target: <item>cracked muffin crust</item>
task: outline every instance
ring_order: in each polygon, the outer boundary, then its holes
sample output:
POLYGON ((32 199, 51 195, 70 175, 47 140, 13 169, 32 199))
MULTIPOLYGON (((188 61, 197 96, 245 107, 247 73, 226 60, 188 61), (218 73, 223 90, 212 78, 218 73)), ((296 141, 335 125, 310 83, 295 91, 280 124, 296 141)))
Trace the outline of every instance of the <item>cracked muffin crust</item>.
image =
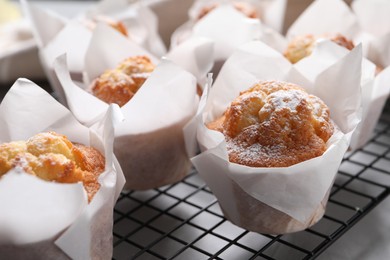
POLYGON ((47 181, 52 181, 60 183, 73 183, 82 182, 85 189, 88 195, 89 202, 100 188, 98 178, 105 168, 105 158, 100 152, 93 148, 80 144, 70 142, 66 136, 58 134, 54 132, 46 132, 37 134, 26 141, 17 141, 0 144, 0 177, 8 172, 11 168, 21 168, 26 172, 47 181))
POLYGON ((321 155, 326 151, 326 143, 333 134, 334 126, 331 120, 328 107, 317 97, 309 94, 302 88, 295 84, 278 81, 261 81, 242 93, 233 101, 225 112, 223 116, 207 124, 207 128, 224 133, 229 156, 229 161, 252 167, 287 167, 321 155))

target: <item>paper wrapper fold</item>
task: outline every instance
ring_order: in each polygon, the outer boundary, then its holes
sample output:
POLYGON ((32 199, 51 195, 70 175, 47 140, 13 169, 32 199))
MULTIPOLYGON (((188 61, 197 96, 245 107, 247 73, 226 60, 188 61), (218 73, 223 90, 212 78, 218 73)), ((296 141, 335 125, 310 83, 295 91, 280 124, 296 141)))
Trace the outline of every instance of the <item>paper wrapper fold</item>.
MULTIPOLYGON (((143 55, 149 57, 155 65, 159 63, 160 59, 141 46, 131 41, 119 34, 108 26, 104 24, 99 24, 96 28, 93 34, 85 56, 85 65, 83 71, 84 84, 88 85, 96 78, 108 69, 116 67, 122 61, 129 57, 143 55)), ((202 87, 207 74, 211 69, 213 65, 213 53, 214 49, 213 42, 207 38, 196 37, 169 51, 164 57, 194 75, 202 87)))
MULTIPOLYGON (((274 31, 268 30, 260 39, 280 52, 283 53, 287 47, 288 41, 294 37, 309 34, 320 36, 322 35, 339 33, 349 38, 357 45, 361 43, 363 50, 363 54, 366 59, 363 63, 361 84, 362 98, 362 120, 354 134, 350 146, 350 150, 355 150, 360 148, 369 141, 373 134, 373 132, 390 92, 390 84, 387 83, 390 75, 387 67, 390 63, 390 36, 390 24, 386 22, 389 18, 384 14, 390 12, 390 4, 385 1, 376 1, 358 0, 353 2, 351 9, 343 0, 317 0, 312 3, 297 19, 288 30, 286 38, 274 31), (385 68, 379 74, 375 75, 375 66, 385 68), (373 17, 373 13, 378 14, 373 17)), ((319 55, 317 58, 310 60, 310 56, 305 58, 298 62, 295 66, 299 68, 303 64, 309 68, 308 64, 312 64, 311 68, 304 76, 314 78, 313 72, 331 64, 344 57, 347 51, 345 49, 336 47, 331 44, 323 44, 318 41, 312 55, 319 55), (319 63, 316 66, 313 62, 319 63)))
POLYGON ((388 14, 390 11, 390 2, 379 0, 368 1, 370 0, 356 0, 352 2, 351 6, 356 16, 362 31, 362 41, 368 44, 366 57, 382 67, 386 67, 390 66, 390 23, 388 14))
MULTIPOLYGON (((361 82, 362 102, 362 119, 352 137, 350 148, 352 151, 360 148, 368 142, 371 138, 384 106, 390 91, 390 84, 388 84, 390 77, 390 71, 388 67, 377 75, 375 75, 376 65, 366 59, 363 59, 362 66, 361 82)), ((298 69, 303 66, 310 68, 305 76, 309 77, 313 77, 325 67, 331 65, 344 57, 349 51, 330 41, 323 41, 318 43, 312 55, 302 60, 295 65, 298 69)), ((326 91, 327 87, 323 87, 324 91, 326 91)))
POLYGON ((197 115, 186 128, 187 146, 189 152, 194 151, 194 145, 192 137, 196 136, 201 152, 192 158, 192 162, 218 199, 225 216, 237 225, 256 232, 276 234, 293 232, 304 229, 314 224, 322 217, 331 186, 344 154, 348 147, 352 134, 360 120, 360 112, 361 97, 360 88, 362 52, 360 46, 330 66, 320 69, 314 78, 308 78, 304 76, 311 67, 303 66, 298 69, 285 60, 283 56, 261 42, 251 42, 240 47, 226 62, 212 88, 205 91, 201 100, 197 115), (229 162, 224 136, 220 133, 208 129, 204 124, 221 116, 233 99, 242 91, 247 89, 260 80, 281 80, 294 83, 304 87, 307 91, 320 97, 330 108, 331 116, 337 127, 333 135, 327 144, 327 149, 323 155, 286 168, 257 168, 240 165, 229 162))
POLYGON ((286 9, 287 1, 283 0, 274 0, 270 1, 256 0, 243 0, 239 1, 233 0, 196 0, 192 6, 189 11, 189 16, 191 21, 196 21, 198 16, 201 11, 205 6, 209 6, 214 4, 239 3, 246 3, 253 7, 260 19, 263 23, 277 31, 281 32, 283 29, 285 13, 286 9))
POLYGON ((98 15, 104 15, 112 19, 123 22, 129 32, 128 39, 145 48, 159 57, 167 52, 157 32, 158 24, 157 18, 147 5, 139 4, 130 4, 125 1, 118 0, 112 1, 102 1, 94 8, 82 14, 71 20, 67 20, 54 13, 38 8, 32 4, 28 4, 26 0, 21 0, 22 5, 27 16, 32 23, 34 35, 37 40, 39 49, 39 54, 43 68, 60 102, 66 104, 65 99, 65 95, 54 73, 53 66, 54 60, 60 55, 67 53, 67 62, 73 79, 80 82, 82 81, 82 73, 84 66, 85 57, 93 32, 87 25, 87 21, 98 15))
MULTIPOLYGON (((125 121, 117 126, 115 133, 115 153, 121 165, 126 177, 126 189, 144 189, 155 188, 179 181, 188 173, 191 165, 184 144, 182 128, 194 115, 198 105, 199 99, 196 93, 197 79, 191 74, 171 61, 164 59, 160 61, 138 47, 129 45, 129 41, 119 41, 112 33, 110 40, 100 41, 108 28, 101 24, 95 32, 86 56, 86 66, 84 74, 85 83, 79 86, 72 82, 67 69, 65 56, 58 59, 55 65, 56 74, 63 87, 70 108, 76 117, 86 125, 90 125, 100 118, 108 105, 91 94, 89 90, 89 83, 106 70, 115 67, 121 61, 130 56, 147 54, 157 65, 155 69, 130 101, 121 108, 125 121)), ((183 64, 193 64, 187 68, 196 72, 200 79, 209 63, 201 61, 197 55, 193 63, 189 63, 188 55, 184 56, 172 54, 172 56, 179 57, 183 64)), ((194 53, 203 52, 208 53, 212 46, 207 40, 200 39, 187 47, 194 53)))
POLYGON ((86 18, 91 18, 98 15, 104 15, 124 23, 128 30, 131 38, 137 44, 142 46, 156 56, 160 57, 167 52, 166 48, 158 32, 159 21, 156 15, 150 8, 149 4, 139 1, 131 4, 130 1, 124 0, 101 0, 97 6, 85 14, 86 18))
POLYGON ((295 36, 310 34, 319 35, 333 33, 339 33, 351 39, 356 44, 363 43, 363 50, 364 56, 379 66, 386 67, 390 65, 390 45, 390 25, 388 15, 390 8, 390 3, 385 1, 377 0, 372 1, 366 0, 356 0, 352 2, 351 9, 343 0, 317 0, 312 3, 290 27, 287 32, 287 37, 290 39, 295 36))
POLYGON ((172 49, 165 55, 166 59, 170 60, 196 77, 198 84, 203 88, 206 83, 206 75, 211 71, 214 64, 214 58, 213 60, 214 50, 214 43, 209 39, 201 37, 195 37, 172 49))
POLYGON ((193 37, 204 37, 213 41, 215 46, 214 55, 215 65, 214 72, 218 72, 223 63, 232 53, 240 45, 253 40, 259 40, 264 31, 270 26, 281 31, 284 19, 286 1, 282 0, 270 1, 241 1, 251 4, 263 19, 252 19, 248 18, 233 6, 233 1, 204 1, 195 1, 194 5, 190 8, 189 13, 190 18, 188 22, 179 27, 172 35, 171 40, 171 49, 193 37), (198 13, 206 6, 212 5, 216 3, 220 5, 201 19, 197 20, 198 13))
MULTIPOLYGON (((390 64, 390 23, 387 15, 390 11, 390 2, 384 1, 375 1, 359 0, 353 1, 351 9, 343 0, 317 0, 310 5, 293 24, 287 31, 287 39, 291 40, 295 36, 300 36, 308 34, 320 35, 332 33, 339 33, 351 39, 356 45, 362 43, 364 57, 378 66, 385 69, 375 76, 375 65, 365 66, 363 62, 363 76, 366 75, 362 80, 362 121, 359 126, 352 139, 350 149, 355 150, 361 147, 370 140, 383 108, 390 92, 390 84, 387 83, 390 77, 389 70, 385 68, 390 64)), ((334 61, 341 58, 346 53, 340 50, 332 54, 335 50, 335 47, 321 47, 323 53, 328 52, 327 56, 334 55, 334 61)), ((285 48, 276 47, 277 45, 282 47, 281 40, 273 42, 266 42, 283 53, 285 48)), ((300 62, 305 63, 304 59, 300 62)))
POLYGON ((260 33, 260 21, 256 19, 251 19, 247 18, 233 7, 230 5, 223 5, 215 10, 192 26, 187 25, 185 24, 172 34, 171 44, 171 48, 194 36, 209 38, 215 42, 215 47, 216 51, 215 55, 215 59, 220 59, 227 58, 237 46, 244 43, 258 38, 260 33))
POLYGON ((44 181, 25 173, 20 169, 14 169, 4 175, 0 180, 0 206, 2 210, 0 217, 0 255, 6 259, 92 259, 101 258, 108 259, 112 257, 112 216, 115 203, 124 184, 123 174, 112 152, 114 134, 113 125, 117 119, 121 117, 118 110, 113 106, 108 109, 105 117, 93 127, 89 128, 82 126, 69 111, 48 94, 35 84, 25 79, 19 79, 12 87, 2 101, 0 108, 0 121, 2 126, 0 130, 0 139, 1 143, 21 140, 25 140, 38 133, 46 131, 53 131, 66 135, 71 141, 94 147, 105 155, 106 163, 105 171, 99 177, 100 188, 89 205, 86 193, 81 183, 65 184, 44 181))

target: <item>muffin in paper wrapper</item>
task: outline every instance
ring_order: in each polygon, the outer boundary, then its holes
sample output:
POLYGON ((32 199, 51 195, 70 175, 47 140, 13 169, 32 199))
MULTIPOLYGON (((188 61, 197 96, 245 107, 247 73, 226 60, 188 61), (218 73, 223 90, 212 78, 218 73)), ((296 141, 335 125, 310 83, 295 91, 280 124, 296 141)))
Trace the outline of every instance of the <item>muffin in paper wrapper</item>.
POLYGON ((363 50, 364 56, 376 64, 384 68, 390 65, 390 26, 388 13, 390 12, 390 2, 379 0, 356 0, 351 3, 351 9, 343 0, 316 0, 304 11, 290 27, 287 32, 287 38, 290 39, 295 36, 310 34, 318 35, 332 33, 339 33, 350 39, 356 44, 363 43, 363 50))
POLYGON ((0 178, 0 206, 2 210, 0 217, 0 256, 5 259, 108 259, 112 257, 113 248, 112 243, 113 208, 124 184, 124 178, 120 167, 113 153, 114 128, 112 124, 121 119, 121 114, 115 106, 111 106, 107 111, 104 118, 93 126, 88 128, 80 124, 66 108, 61 105, 51 96, 35 84, 25 79, 18 79, 4 98, 0 106, 0 119, 1 123, 0 136, 1 143, 27 139, 40 132, 51 131, 66 135, 71 141, 94 147, 100 151, 105 157, 105 169, 98 179, 101 186, 89 204, 86 192, 81 183, 67 184, 44 181, 34 176, 27 174, 21 169, 15 169, 11 170, 0 178))
MULTIPOLYGON (((261 40, 282 53, 286 50, 288 41, 297 36, 303 36, 309 34, 317 35, 336 34, 338 33, 353 41, 355 45, 362 43, 363 52, 363 56, 377 66, 369 65, 367 61, 364 62, 363 72, 368 78, 362 79, 362 120, 352 138, 350 146, 350 150, 356 150, 360 148, 371 139, 375 128, 390 92, 390 70, 388 67, 390 64, 390 25, 388 15, 390 11, 390 2, 382 1, 357 0, 352 2, 351 9, 343 0, 317 0, 312 3, 297 19, 288 30, 285 38, 275 31, 269 30, 261 38, 261 40), (383 70, 376 74, 375 67, 383 68, 383 70)), ((330 44, 322 45, 318 43, 312 52, 321 55, 334 56, 333 61, 328 59, 328 62, 334 62, 341 58, 347 51, 330 44), (322 49, 316 52, 317 47, 322 49)), ((306 61, 307 57, 299 61, 296 65, 301 67, 300 63, 307 64, 312 61, 306 61)), ((316 66, 313 64, 314 68, 320 68, 330 64, 323 63, 316 66)), ((313 60, 323 61, 319 57, 313 60)))
POLYGON ((166 49, 158 33, 158 23, 156 15, 152 12, 148 6, 140 3, 129 4, 127 1, 119 0, 105 0, 100 2, 92 9, 69 20, 55 13, 45 10, 21 0, 22 5, 27 16, 31 22, 34 35, 38 46, 40 59, 43 67, 52 87, 61 103, 65 104, 65 96, 54 73, 53 63, 56 58, 63 53, 67 53, 69 67, 73 80, 82 81, 82 72, 84 65, 85 55, 92 37, 93 29, 88 28, 88 22, 95 17, 102 15, 111 19, 122 22, 125 26, 129 34, 128 39, 142 46, 159 57, 166 53, 166 49))
POLYGON ((189 39, 193 37, 203 37, 208 38, 215 43, 214 59, 216 64, 213 71, 217 73, 224 62, 238 46, 247 42, 260 39, 262 35, 271 27, 278 31, 282 30, 286 5, 286 0, 264 1, 224 1, 220 0, 208 1, 199 0, 194 2, 193 6, 189 9, 189 21, 176 29, 171 38, 171 48, 173 48, 189 39), (234 2, 240 2, 252 5, 259 15, 261 19, 248 18, 241 12, 234 7, 234 2), (197 17, 204 6, 209 6, 214 4, 220 4, 217 7, 201 19, 197 21, 197 17))
MULTIPOLYGON (((133 56, 148 56, 155 65, 159 63, 161 59, 150 52, 141 46, 130 41, 105 24, 98 24, 94 32, 90 43, 86 52, 83 73, 83 82, 86 87, 103 72, 107 70, 115 67, 126 58, 133 56)), ((214 47, 212 41, 206 38, 199 37, 195 37, 190 40, 174 48, 164 55, 164 58, 173 62, 196 77, 197 81, 202 88, 206 81, 207 74, 211 69, 213 65, 213 55, 214 47)))
POLYGON ((102 112, 106 110, 108 105, 89 92, 90 83, 107 69, 115 67, 121 61, 128 57, 138 55, 148 55, 157 66, 131 100, 121 107, 125 121, 116 127, 114 147, 116 155, 124 172, 127 181, 125 188, 130 189, 147 189, 154 188, 177 182, 187 175, 191 166, 190 161, 185 148, 182 128, 194 115, 198 106, 199 98, 196 93, 197 81, 204 78, 211 64, 203 61, 210 57, 209 52, 213 49, 209 41, 200 39, 194 43, 187 45, 188 49, 176 49, 181 53, 187 53, 187 55, 177 55, 171 52, 168 56, 181 57, 182 61, 175 59, 175 63, 180 63, 189 70, 193 70, 199 80, 187 71, 167 59, 159 60, 144 50, 114 33, 107 39, 100 41, 101 37, 106 36, 107 25, 100 25, 95 32, 86 56, 85 79, 85 84, 78 86, 72 81, 66 68, 64 57, 59 58, 55 65, 56 74, 64 89, 70 109, 81 122, 88 125, 92 124, 102 116, 102 112), (193 58, 193 63, 188 61, 193 58))
MULTIPOLYGON (((362 116, 361 121, 358 125, 352 137, 350 145, 350 150, 355 150, 360 148, 366 144, 371 138, 384 106, 390 92, 390 67, 388 67, 378 74, 376 75, 376 65, 363 57, 362 68, 361 86, 362 100, 362 116)), ((295 68, 306 67, 312 68, 305 73, 305 77, 310 77, 310 74, 314 71, 320 71, 325 69, 330 65, 343 58, 349 51, 346 49, 330 41, 319 42, 311 55, 295 64, 295 68)))
POLYGON ((201 153, 192 158, 192 162, 216 197, 227 219, 240 227, 260 233, 281 234, 302 230, 314 224, 323 216, 329 193, 339 166, 348 147, 352 134, 360 120, 360 105, 361 101, 360 88, 362 60, 361 45, 324 70, 313 72, 311 78, 304 77, 302 72, 312 68, 303 66, 298 69, 291 65, 282 55, 261 42, 251 42, 240 47, 226 62, 212 88, 206 88, 201 100, 196 117, 185 128, 186 143, 189 154, 194 154, 197 145, 192 140, 197 140, 201 153), (333 135, 327 143, 327 149, 323 155, 288 167, 280 168, 263 168, 249 167, 229 162, 225 139, 222 133, 208 129, 205 124, 221 116, 233 99, 241 92, 261 80, 281 80, 298 84, 309 92, 321 98, 329 106, 331 118, 337 126, 333 135))

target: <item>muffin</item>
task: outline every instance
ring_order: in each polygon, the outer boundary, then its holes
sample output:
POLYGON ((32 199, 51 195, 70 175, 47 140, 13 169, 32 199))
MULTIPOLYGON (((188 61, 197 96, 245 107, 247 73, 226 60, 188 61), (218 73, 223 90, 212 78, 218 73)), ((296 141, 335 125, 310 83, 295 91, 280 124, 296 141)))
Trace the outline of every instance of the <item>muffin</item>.
POLYGON ((153 71, 155 66, 147 56, 135 56, 134 57, 130 57, 121 62, 115 69, 108 70, 95 80, 92 83, 90 87, 92 94, 107 103, 116 103, 121 107, 127 103, 131 99, 153 71))
POLYGON ((18 79, 9 90, 0 104, 0 120, 2 124, 0 135, 0 205, 2 205, 1 223, 8 227, 0 229, 0 259, 111 259, 113 251, 112 239, 113 217, 113 209, 123 187, 125 179, 119 165, 116 161, 113 151, 114 125, 116 119, 122 115, 116 105, 109 105, 102 118, 96 120, 94 125, 87 127, 81 124, 69 110, 43 89, 27 79, 18 79))
POLYGON ((0 144, 0 177, 8 172, 11 168, 20 168, 27 173, 38 177, 43 180, 61 183, 73 183, 82 182, 87 193, 89 202, 91 201, 100 187, 98 180, 99 175, 105 170, 105 159, 103 155, 94 148, 71 142, 66 136, 53 132, 44 132, 36 135, 25 141, 17 141, 0 144))
POLYGON ((316 41, 322 38, 328 39, 345 48, 351 51, 355 47, 353 42, 344 36, 340 34, 335 34, 333 35, 329 34, 320 36, 316 36, 311 34, 306 34, 308 35, 298 36, 291 40, 286 49, 284 53, 285 57, 292 63, 295 63, 311 54, 316 45, 316 41))
MULTIPOLYGON (((281 81, 271 80, 258 82, 248 89, 240 92, 228 106, 221 116, 217 115, 216 119, 208 120, 206 115, 199 123, 203 123, 203 127, 198 128, 200 147, 205 150, 191 160, 217 198, 225 217, 234 224, 251 231, 270 234, 284 234, 303 230, 317 223, 324 215, 332 181, 329 172, 336 172, 339 164, 329 164, 329 168, 324 172, 321 165, 329 156, 335 156, 334 151, 329 152, 331 136, 339 135, 340 131, 330 118, 329 108, 320 98, 307 93, 305 89, 295 84, 281 81), (325 192, 321 196, 311 188, 315 185, 325 192), (214 132, 219 131, 223 136, 222 140, 214 132), (324 173, 331 179, 325 181, 324 173), (317 198, 315 202, 310 201, 315 197, 317 198), (297 213, 297 209, 305 214, 297 213), (215 142, 220 144, 215 148, 215 142)), ((341 162, 342 155, 337 155, 341 162)))
MULTIPOLYGON (((260 41, 256 41, 240 46, 226 62, 212 87, 206 88, 195 121, 184 131, 188 137, 186 143, 190 149, 199 147, 200 153, 191 153, 191 161, 207 185, 216 197, 226 219, 244 229, 255 232, 271 234, 284 234, 303 230, 317 223, 324 214, 328 197, 344 155, 350 143, 351 137, 359 122, 361 71, 361 45, 341 57, 349 62, 340 62, 335 69, 325 69, 319 76, 301 78, 291 71, 297 69, 301 75, 309 75, 313 68, 308 66, 297 67, 287 61, 281 53, 260 41), (342 81, 347 76, 351 81, 342 81), (196 143, 191 142, 190 138, 196 139, 196 143), (348 107, 344 102, 348 100, 348 107)), ((312 55, 311 62, 316 63, 320 55, 312 55)), ((331 68, 336 65, 327 65, 331 68)))
POLYGON ((207 124, 207 128, 224 133, 230 162, 253 167, 287 167, 315 157, 321 156, 327 148, 326 143, 333 134, 334 126, 330 119, 329 110, 322 100, 315 96, 309 94, 302 88, 295 84, 278 81, 261 81, 242 93, 232 102, 221 118, 207 124))
MULTIPOLYGON (((254 18, 254 19, 258 18, 259 20, 260 16, 256 10, 251 4, 244 2, 235 1, 234 3, 233 1, 233 6, 239 11, 249 18, 254 18)), ((203 7, 199 12, 198 17, 197 15, 197 20, 199 20, 201 19, 209 13, 219 6, 219 3, 213 3, 203 7)))

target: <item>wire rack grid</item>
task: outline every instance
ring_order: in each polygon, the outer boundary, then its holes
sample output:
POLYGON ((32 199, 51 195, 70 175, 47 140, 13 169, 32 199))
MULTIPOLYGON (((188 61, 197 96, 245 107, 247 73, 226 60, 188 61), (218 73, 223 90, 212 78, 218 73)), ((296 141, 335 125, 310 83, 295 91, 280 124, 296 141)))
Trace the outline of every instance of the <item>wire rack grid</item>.
POLYGON ((291 234, 275 236, 255 233, 239 228, 224 218, 217 201, 213 194, 194 169, 184 180, 173 185, 146 191, 123 191, 114 209, 114 259, 176 259, 313 259, 318 256, 388 196, 390 192, 390 102, 388 102, 370 142, 362 148, 345 156, 335 180, 324 217, 316 224, 307 230, 291 234))

